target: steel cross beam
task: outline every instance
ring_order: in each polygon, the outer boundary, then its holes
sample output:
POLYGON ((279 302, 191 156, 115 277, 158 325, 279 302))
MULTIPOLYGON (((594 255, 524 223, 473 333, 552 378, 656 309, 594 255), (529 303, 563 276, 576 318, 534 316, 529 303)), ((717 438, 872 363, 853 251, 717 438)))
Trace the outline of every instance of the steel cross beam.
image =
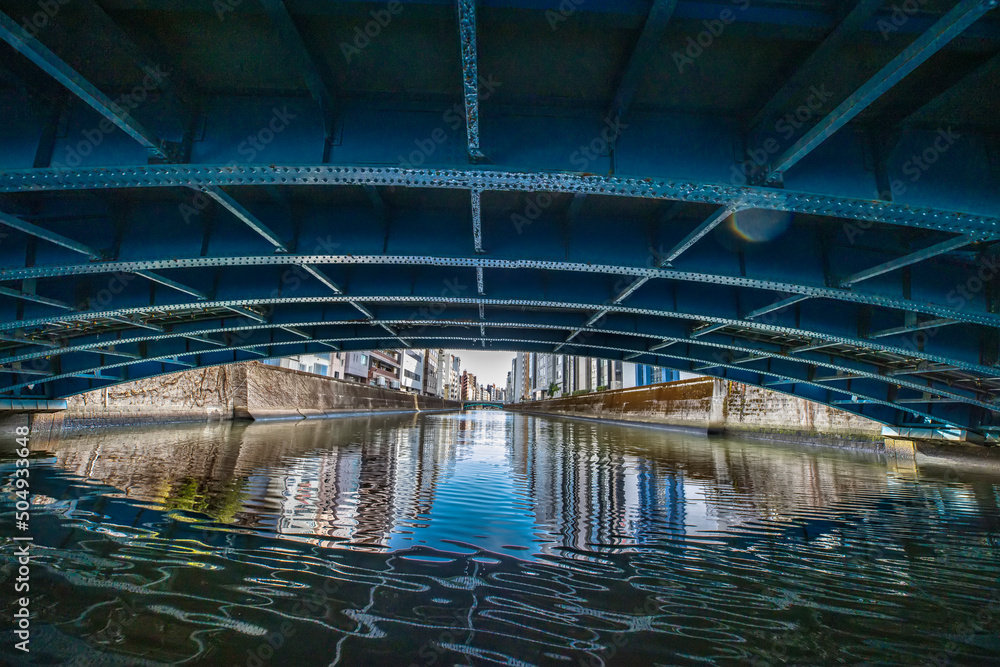
POLYGON ((767 166, 766 182, 776 182, 784 172, 793 166, 839 129, 855 117, 887 91, 919 66, 988 11, 997 5, 997 0, 962 0, 950 11, 830 113, 820 121, 788 149, 767 166))
POLYGON ((812 298, 810 295, 799 294, 790 296, 786 298, 778 300, 768 306, 764 306, 753 310, 744 315, 745 319, 750 320, 772 312, 779 311, 792 306, 805 300, 812 298))
MULTIPOLYGON (((736 211, 738 207, 728 206, 721 208, 715 213, 700 224, 663 256, 658 258, 657 268, 669 267, 674 260, 736 211)), ((617 305, 641 287, 648 281, 650 277, 643 277, 637 279, 612 299, 612 305, 617 305)), ((608 309, 601 309, 586 322, 585 327, 589 327, 594 322, 607 314, 608 309)), ((579 329, 572 332, 566 340, 555 348, 553 352, 558 352, 564 345, 572 340, 580 331, 579 329)))
POLYGON ((857 283, 897 269, 912 265, 942 254, 955 250, 975 242, 975 240, 968 237, 957 237, 931 246, 907 255, 902 256, 869 269, 855 273, 839 281, 839 287, 849 287, 857 283))
POLYGON ((640 82, 655 51, 659 46, 677 4, 677 0, 654 0, 642 30, 618 84, 617 89, 607 115, 609 121, 615 129, 613 136, 618 137, 617 126, 626 114, 638 89, 640 82))
POLYGON ((66 310, 76 310, 76 308, 68 303, 60 300, 43 297, 26 290, 18 290, 11 288, 0 286, 0 295, 42 304, 66 310))
POLYGON ((463 94, 465 110, 465 123, 467 131, 467 149, 470 162, 477 163, 486 159, 480 148, 479 121, 479 113, 477 31, 477 0, 456 0, 457 4, 463 80, 463 94))
MULTIPOLYGON (((247 209, 219 187, 210 186, 202 189, 202 190, 240 220, 264 238, 274 246, 277 252, 288 253, 289 249, 276 233, 271 230, 247 209)), ((342 294, 343 290, 320 269, 307 263, 297 263, 304 270, 330 289, 336 294, 342 294)))
POLYGON ((277 251, 283 253, 288 253, 289 249, 279 237, 233 197, 217 186, 207 186, 198 188, 269 242, 274 245, 277 251))
POLYGON ((101 254, 96 250, 85 244, 78 242, 34 224, 22 220, 12 215, 0 211, 0 224, 27 234, 50 242, 57 245, 85 255, 92 259, 100 258, 101 254))
POLYGON ((943 318, 939 318, 917 323, 885 329, 869 333, 868 339, 876 339, 896 335, 930 329, 935 329, 959 323, 954 320, 943 318))
POLYGON ((336 116, 334 100, 292 17, 283 0, 260 0, 261 4, 273 23, 283 42, 289 49, 293 58, 312 97, 319 106, 324 125, 327 141, 333 136, 336 116))
POLYGON ((663 256, 659 258, 658 267, 668 267, 682 254, 733 214, 741 210, 739 206, 731 204, 719 209, 700 224, 663 256))
POLYGON ((164 159, 169 158, 165 145, 157 136, 145 128, 131 115, 93 85, 34 37, 30 35, 15 21, 4 13, 0 11, 0 37, 68 90, 150 151, 154 156, 164 159))
POLYGON ((770 125, 775 116, 791 101, 795 94, 806 88, 816 79, 823 67, 837 61, 838 54, 848 41, 861 32, 868 19, 884 4, 884 0, 858 0, 848 15, 833 29, 813 52, 785 82, 775 95, 758 111, 750 122, 749 127, 753 129, 770 125))
MULTIPOLYGON (((85 255, 92 259, 101 258, 101 253, 95 249, 82 243, 77 242, 64 236, 0 211, 0 224, 16 229, 24 233, 85 255)), ((208 300, 208 295, 201 291, 187 286, 148 270, 140 269, 132 272, 138 275, 163 285, 180 291, 202 300, 208 300)))

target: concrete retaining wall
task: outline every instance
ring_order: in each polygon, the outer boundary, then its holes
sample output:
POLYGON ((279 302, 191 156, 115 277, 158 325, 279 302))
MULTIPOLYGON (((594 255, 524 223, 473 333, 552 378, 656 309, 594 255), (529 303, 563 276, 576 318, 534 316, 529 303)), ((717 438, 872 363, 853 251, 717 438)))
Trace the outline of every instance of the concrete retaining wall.
POLYGON ((264 419, 285 418, 311 418, 358 412, 417 411, 461 409, 461 402, 374 387, 346 381, 332 379, 250 361, 246 366, 245 392, 237 395, 237 403, 234 407, 236 418, 264 419))
POLYGON ((576 396, 523 403, 511 407, 516 410, 584 418, 638 422, 710 432, 801 442, 806 441, 829 445, 873 448, 880 448, 882 441, 882 424, 831 407, 740 383, 708 378, 700 378, 628 389, 614 390, 576 396))
POLYGON ((237 419, 295 419, 330 416, 342 413, 460 409, 462 403, 373 387, 253 362, 190 370, 119 385, 67 398, 68 409, 59 413, 30 415, 33 434, 55 436, 64 428, 107 426, 126 426, 183 422, 202 422, 237 419))

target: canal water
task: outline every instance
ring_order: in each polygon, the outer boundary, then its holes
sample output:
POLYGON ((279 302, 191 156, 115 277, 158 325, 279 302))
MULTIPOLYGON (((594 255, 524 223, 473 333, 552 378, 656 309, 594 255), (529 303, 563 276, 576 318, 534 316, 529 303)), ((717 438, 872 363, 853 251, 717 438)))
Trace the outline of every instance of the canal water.
POLYGON ((2 542, 0 663, 57 665, 473 665, 818 664, 995 664, 1000 657, 1000 478, 980 470, 926 466, 837 449, 704 437, 652 429, 482 411, 309 421, 101 431, 32 446, 31 654, 13 650, 14 574, 12 452, 0 461, 2 542))

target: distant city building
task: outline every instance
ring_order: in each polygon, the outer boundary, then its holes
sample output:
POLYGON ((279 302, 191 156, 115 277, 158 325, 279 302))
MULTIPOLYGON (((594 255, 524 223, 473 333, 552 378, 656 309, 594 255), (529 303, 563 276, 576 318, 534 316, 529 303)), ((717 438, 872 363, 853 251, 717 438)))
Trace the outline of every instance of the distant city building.
POLYGON ((477 384, 475 375, 464 370, 461 375, 461 400, 478 400, 479 389, 477 384))
POLYGON ((447 383, 445 361, 446 353, 442 350, 424 350, 424 367, 423 371, 424 381, 423 393, 433 396, 441 397, 445 396, 444 389, 447 383))
MULTIPOLYGON (((534 355, 519 354, 511 371, 507 375, 506 387, 493 384, 479 385, 476 375, 462 370, 460 357, 442 350, 416 350, 408 349, 403 351, 377 350, 338 352, 316 355, 300 355, 265 361, 268 364, 343 380, 456 400, 485 401, 506 401, 516 394, 515 378, 525 381, 523 370, 518 376, 518 358, 524 363, 534 355)), ((541 369, 543 379, 550 377, 561 378, 561 371, 547 367, 548 359, 534 359, 532 368, 541 369)), ((557 356, 562 360, 564 355, 536 355, 543 357, 557 356)))
POLYGON ((628 388, 696 376, 658 367, 621 361, 565 355, 540 353, 518 353, 508 374, 509 398, 514 402, 569 395, 575 393, 628 388))
POLYGON ((415 393, 423 393, 424 385, 424 363, 425 359, 423 350, 417 350, 407 349, 402 354, 401 372, 400 379, 402 390, 415 393))

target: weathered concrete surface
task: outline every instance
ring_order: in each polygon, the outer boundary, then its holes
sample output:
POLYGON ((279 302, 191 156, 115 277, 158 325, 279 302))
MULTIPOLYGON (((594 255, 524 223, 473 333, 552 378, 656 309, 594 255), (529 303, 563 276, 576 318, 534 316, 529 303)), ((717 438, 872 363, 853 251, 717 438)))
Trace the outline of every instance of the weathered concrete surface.
POLYGON ((68 398, 68 409, 60 413, 31 415, 32 432, 38 436, 56 435, 63 429, 100 426, 126 426, 184 422, 206 422, 236 419, 297 419, 358 412, 413 411, 459 409, 462 403, 368 386, 253 362, 189 370, 89 392, 68 398))
POLYGON ((237 418, 267 419, 280 418, 310 418, 357 412, 416 411, 461 409, 461 402, 385 389, 303 373, 293 370, 250 362, 246 367, 245 395, 240 396, 246 403, 236 405, 237 418))
POLYGON ((709 379, 693 379, 634 388, 599 392, 576 396, 513 404, 511 409, 578 417, 642 422, 708 431, 713 410, 713 381, 709 379))
POLYGON ((671 427, 692 428, 702 431, 800 442, 805 441, 840 446, 863 446, 867 448, 882 448, 881 424, 830 407, 744 384, 709 378, 699 378, 628 389, 607 391, 577 396, 523 403, 511 407, 517 410, 577 417, 648 423, 671 427))

